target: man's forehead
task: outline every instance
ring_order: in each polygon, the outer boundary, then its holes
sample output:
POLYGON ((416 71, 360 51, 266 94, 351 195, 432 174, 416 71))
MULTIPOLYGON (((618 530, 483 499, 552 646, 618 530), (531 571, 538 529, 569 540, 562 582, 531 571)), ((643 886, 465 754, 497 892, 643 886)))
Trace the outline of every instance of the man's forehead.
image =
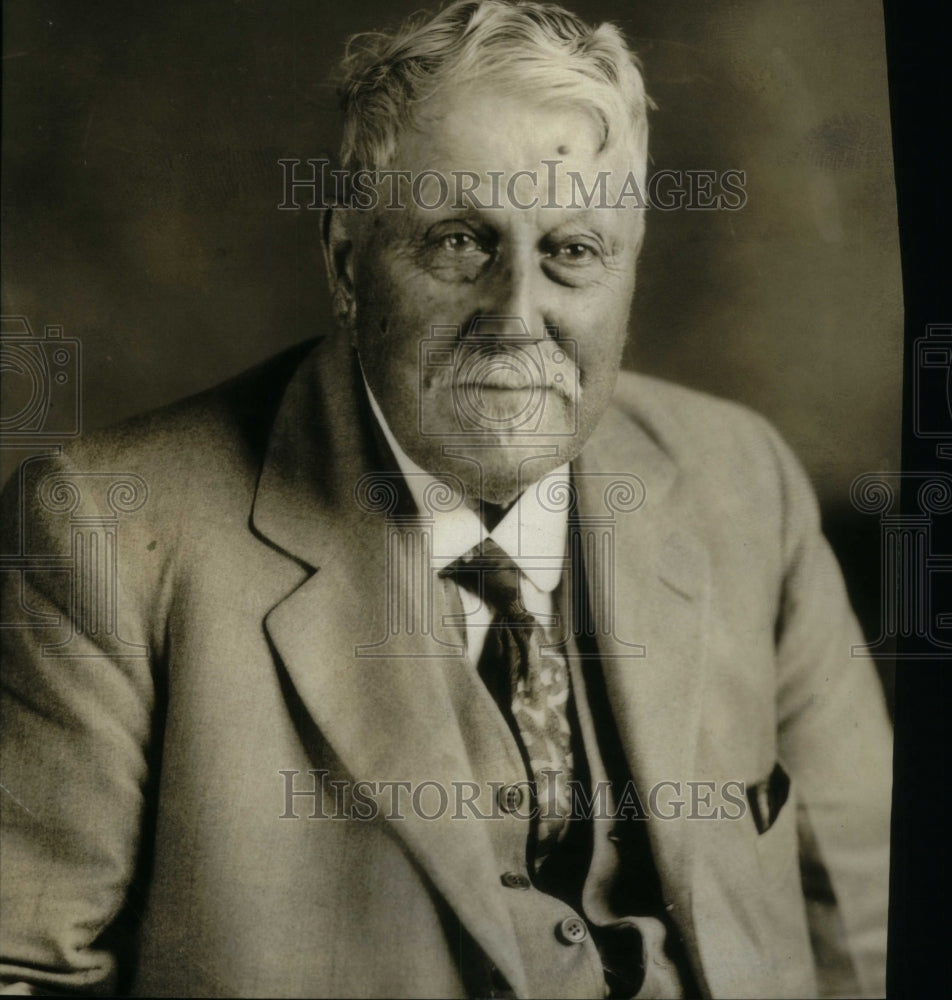
POLYGON ((467 169, 486 176, 489 171, 538 170, 547 159, 567 158, 580 163, 596 158, 603 143, 600 126, 594 113, 577 106, 556 105, 546 94, 518 94, 483 84, 471 88, 451 87, 423 102, 415 114, 413 124, 398 137, 398 156, 414 169, 426 164, 438 169, 467 169))
POLYGON ((541 116, 541 126, 529 132, 528 126, 537 119, 518 107, 513 115, 500 111, 499 119, 509 117, 510 121, 491 122, 486 119, 468 122, 454 118, 445 130, 431 117, 424 128, 410 128, 400 140, 392 170, 378 174, 378 186, 389 191, 380 202, 428 217, 451 215, 476 221, 478 215, 509 210, 545 214, 548 225, 557 225, 562 218, 590 221, 616 203, 619 195, 631 181, 631 161, 619 147, 599 150, 596 129, 580 111, 574 129, 565 130, 551 112, 541 116), (522 120, 525 131, 511 129, 511 119, 522 120))

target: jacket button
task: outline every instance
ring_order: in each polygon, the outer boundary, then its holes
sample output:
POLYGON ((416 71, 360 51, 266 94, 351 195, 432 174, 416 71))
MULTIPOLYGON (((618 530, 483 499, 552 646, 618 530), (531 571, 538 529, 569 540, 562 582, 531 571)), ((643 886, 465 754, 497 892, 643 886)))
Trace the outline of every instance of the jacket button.
POLYGON ((512 871, 508 871, 502 874, 501 878, 502 884, 508 888, 526 890, 530 888, 530 882, 528 877, 518 872, 512 871))
POLYGON ((588 935, 588 930, 584 921, 580 917, 573 916, 564 919, 559 925, 557 931, 558 938, 565 944, 578 944, 584 941, 588 935))
POLYGON ((505 812, 510 813, 516 812, 522 805, 525 798, 524 788, 518 784, 510 784, 499 789, 498 796, 499 805, 505 812))

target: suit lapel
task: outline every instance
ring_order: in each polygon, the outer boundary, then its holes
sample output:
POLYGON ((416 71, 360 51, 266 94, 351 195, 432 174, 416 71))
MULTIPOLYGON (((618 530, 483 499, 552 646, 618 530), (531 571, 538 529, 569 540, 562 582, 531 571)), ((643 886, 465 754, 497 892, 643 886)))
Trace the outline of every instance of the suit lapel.
MULTIPOLYGON (((628 767, 642 803, 651 812, 648 796, 662 782, 680 782, 683 796, 685 781, 693 779, 703 683, 705 622, 709 600, 709 562, 706 548, 689 532, 676 512, 676 466, 663 449, 642 427, 611 409, 580 458, 575 479, 579 500, 579 531, 586 532, 586 523, 603 525, 603 544, 590 546, 584 559, 590 606, 614 603, 613 624, 608 634, 596 623, 598 647, 608 695, 628 767)), ((666 896, 683 931, 692 939, 690 892, 693 851, 684 822, 659 819, 653 815, 648 820, 649 835, 666 896)), ((656 804, 660 810, 675 790, 663 785, 656 804)))
MULTIPOLYGON (((399 614, 407 597, 420 591, 393 578, 396 549, 425 557, 426 522, 385 516, 401 509, 400 480, 387 472, 396 466, 380 458, 352 354, 346 345, 321 344, 288 385, 274 428, 255 500, 253 524, 260 533, 315 572, 268 613, 265 627, 299 696, 353 781, 409 781, 414 789, 428 781, 447 790, 451 803, 440 820, 416 816, 404 792, 400 818, 389 823, 481 946, 521 996, 527 989, 509 914, 500 897, 499 875, 485 823, 452 821, 454 783, 474 779, 451 696, 454 672, 463 668, 461 636, 440 627, 450 599, 441 583, 428 575, 430 606, 415 606, 411 626, 399 614), (362 477, 375 473, 372 486, 362 477)), ((389 815, 395 791, 379 795, 380 817, 389 815)), ((439 810, 435 791, 423 808, 431 814, 439 810)))

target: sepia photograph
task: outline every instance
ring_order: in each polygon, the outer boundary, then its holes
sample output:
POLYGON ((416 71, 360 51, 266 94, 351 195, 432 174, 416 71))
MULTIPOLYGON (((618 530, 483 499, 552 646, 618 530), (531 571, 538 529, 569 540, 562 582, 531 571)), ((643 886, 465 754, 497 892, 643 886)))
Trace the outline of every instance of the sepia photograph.
MULTIPOLYGON (((904 304, 885 16, 878 0, 564 0, 403 0, 351 3, 334 0, 9 0, 3 8, 0 666, 0 991, 8 995, 193 997, 730 998, 886 996, 889 917, 897 647, 928 670, 949 660, 952 626, 932 586, 952 557, 936 555, 936 525, 952 508, 952 472, 903 472, 904 304)), ((952 361, 952 328, 938 315, 917 333, 916 392, 944 392, 952 361)), ((952 402, 947 422, 914 424, 930 455, 952 460, 952 402)))

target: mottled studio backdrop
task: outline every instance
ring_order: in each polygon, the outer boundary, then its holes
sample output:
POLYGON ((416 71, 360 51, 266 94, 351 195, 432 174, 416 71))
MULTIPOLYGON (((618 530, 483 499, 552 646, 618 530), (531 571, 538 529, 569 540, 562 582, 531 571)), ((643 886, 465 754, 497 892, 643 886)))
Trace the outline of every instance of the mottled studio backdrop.
MULTIPOLYGON (((281 157, 321 156, 337 143, 336 102, 328 77, 348 35, 388 23, 426 4, 424 0, 372 3, 277 0, 143 3, 5 0, 3 83, 3 313, 27 316, 36 333, 52 323, 82 342, 85 427, 95 427, 194 392, 327 327, 328 299, 320 256, 318 212, 281 212, 281 157)), ((615 20, 635 42, 657 110, 652 117, 652 169, 744 170, 748 200, 742 212, 650 211, 626 364, 750 404, 773 419, 804 461, 820 494, 826 523, 868 631, 877 629, 879 600, 878 524, 850 507, 848 485, 859 473, 898 466, 902 313, 882 17, 878 0, 675 0, 644 2, 570 3, 587 18, 615 20)))

